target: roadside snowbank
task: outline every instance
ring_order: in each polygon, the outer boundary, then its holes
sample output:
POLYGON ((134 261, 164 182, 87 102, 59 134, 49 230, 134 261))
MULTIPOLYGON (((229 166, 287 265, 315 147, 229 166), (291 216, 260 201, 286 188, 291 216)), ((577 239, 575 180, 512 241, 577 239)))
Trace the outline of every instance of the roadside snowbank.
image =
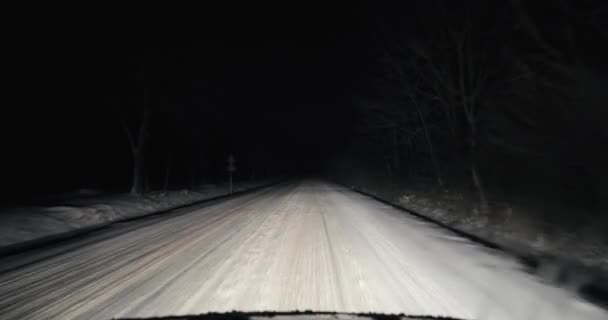
POLYGON ((396 202, 399 206, 413 210, 456 229, 469 233, 498 244, 513 251, 531 254, 538 256, 547 256, 556 257, 563 260, 574 260, 589 266, 595 266, 608 271, 608 250, 602 238, 604 234, 600 229, 604 224, 591 225, 582 230, 570 230, 553 225, 549 222, 537 221, 532 213, 527 213, 527 207, 493 201, 487 204, 492 212, 489 216, 480 215, 476 206, 467 203, 465 199, 453 194, 426 194, 409 190, 398 198, 396 202))
MULTIPOLYGON (((571 211, 570 224, 551 218, 552 208, 547 204, 544 215, 538 213, 538 207, 534 207, 523 201, 516 203, 488 195, 488 212, 482 213, 477 202, 464 192, 457 190, 437 190, 424 183, 415 183, 415 187, 403 185, 392 185, 380 182, 362 183, 354 179, 340 181, 351 188, 373 196, 431 219, 451 228, 497 245, 519 255, 539 257, 543 259, 557 260, 570 264, 581 264, 586 267, 597 268, 608 274, 608 241, 605 230, 608 220, 582 221, 583 212, 571 211)), ((555 211, 556 216, 560 213, 555 211)))
MULTIPOLYGON (((181 190, 162 192, 153 192, 141 195, 121 194, 89 197, 63 201, 59 204, 51 206, 37 206, 7 209, 0 212, 0 248, 70 232, 82 229, 101 226, 126 219, 150 214, 228 194, 227 186, 206 185, 196 190, 181 190)), ((242 191, 270 184, 270 181, 238 183, 234 187, 235 192, 242 191)))

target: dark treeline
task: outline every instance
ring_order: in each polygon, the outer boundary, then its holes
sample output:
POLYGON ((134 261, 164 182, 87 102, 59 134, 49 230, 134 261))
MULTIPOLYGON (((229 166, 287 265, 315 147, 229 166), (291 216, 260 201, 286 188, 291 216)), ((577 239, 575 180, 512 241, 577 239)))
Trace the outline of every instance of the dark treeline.
POLYGON ((133 4, 55 3, 26 8, 22 7, 13 8, 12 38, 7 41, 12 53, 9 73, 12 77, 5 103, 13 105, 2 116, 3 168, 2 199, 6 204, 28 202, 54 194, 86 189, 109 192, 139 192, 171 188, 189 188, 205 183, 217 183, 227 180, 226 159, 231 152, 236 153, 239 167, 237 179, 249 179, 255 172, 261 178, 268 174, 262 155, 254 159, 242 159, 240 154, 250 141, 232 139, 229 127, 238 125, 225 104, 224 94, 232 85, 224 85, 227 77, 221 72, 231 55, 236 57, 239 48, 227 46, 209 31, 213 22, 202 15, 191 21, 180 11, 133 4))
POLYGON ((445 192, 457 190, 477 204, 477 212, 488 211, 488 201, 529 202, 539 206, 536 212, 544 221, 557 221, 563 218, 573 227, 601 218, 608 205, 608 75, 605 60, 608 53, 608 7, 601 1, 567 1, 535 2, 510 0, 506 1, 427 1, 414 7, 402 8, 388 6, 375 11, 376 48, 377 64, 369 85, 354 98, 359 113, 358 132, 344 156, 335 160, 346 181, 370 181, 370 176, 385 187, 391 185, 396 195, 400 186, 445 192))
POLYGON ((237 6, 198 2, 184 4, 60 2, 32 5, 13 3, 10 36, 5 41, 10 50, 8 94, 2 100, 8 107, 3 111, 1 133, 3 182, 1 195, 3 203, 26 203, 47 195, 89 189, 105 192, 132 192, 193 187, 201 184, 226 182, 228 157, 232 152, 236 159, 235 180, 259 179, 280 174, 310 172, 320 167, 322 159, 345 134, 339 127, 350 121, 350 115, 340 97, 345 96, 357 65, 349 57, 357 37, 343 31, 354 24, 342 7, 323 8, 250 4, 237 6))

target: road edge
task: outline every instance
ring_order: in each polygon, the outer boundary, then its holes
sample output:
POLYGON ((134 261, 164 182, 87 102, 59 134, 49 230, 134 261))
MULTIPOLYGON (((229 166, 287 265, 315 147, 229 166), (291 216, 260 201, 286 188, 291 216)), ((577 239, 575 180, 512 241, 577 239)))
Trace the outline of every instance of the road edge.
POLYGON ((273 187, 287 182, 286 179, 280 180, 254 187, 230 193, 223 194, 173 207, 168 209, 152 212, 138 216, 128 217, 110 222, 77 229, 69 231, 33 239, 0 247, 0 259, 32 250, 38 249, 76 238, 85 236, 90 233, 106 228, 118 223, 124 223, 148 218, 154 216, 175 213, 176 211, 220 200, 226 200, 238 197, 264 189, 273 187))

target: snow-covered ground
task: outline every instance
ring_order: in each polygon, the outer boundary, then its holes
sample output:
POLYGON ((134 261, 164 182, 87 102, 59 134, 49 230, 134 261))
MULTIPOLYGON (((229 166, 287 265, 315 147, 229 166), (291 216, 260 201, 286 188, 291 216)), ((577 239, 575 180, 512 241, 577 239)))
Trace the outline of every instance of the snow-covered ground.
POLYGON ((524 271, 514 258, 481 247, 394 208, 342 187, 317 181, 307 181, 300 183, 284 184, 176 214, 160 215, 110 226, 68 243, 7 258, 0 263, 0 319, 109 319, 113 317, 145 317, 235 311, 285 311, 304 310, 360 313, 369 312, 413 315, 446 316, 463 319, 532 319, 608 319, 605 311, 580 299, 574 293, 543 283, 524 271))
POLYGON ((340 183, 356 191, 365 193, 419 215, 459 231, 497 245, 509 251, 533 260, 537 263, 552 263, 551 268, 559 266, 565 272, 575 269, 574 274, 582 269, 593 278, 600 281, 604 289, 603 299, 608 306, 608 236, 607 228, 608 220, 600 209, 594 210, 563 205, 566 201, 539 200, 534 194, 522 195, 504 194, 492 189, 487 190, 487 212, 481 212, 477 193, 470 186, 454 184, 446 189, 438 188, 436 182, 425 179, 391 180, 381 175, 365 174, 350 176, 345 174, 335 177, 340 183))
MULTIPOLYGON (((61 204, 50 206, 36 206, 7 209, 0 211, 0 251, 4 247, 17 244, 76 231, 87 228, 96 227, 123 220, 167 210, 199 201, 225 195, 229 192, 227 186, 206 185, 195 190, 184 190, 160 192, 153 192, 141 195, 119 194, 106 196, 100 195, 77 198, 60 201, 61 204)), ((241 191, 269 184, 271 181, 258 181, 256 182, 244 182, 235 184, 234 192, 241 191)))
POLYGON ((433 195, 409 190, 404 190, 402 194, 394 203, 404 208, 412 210, 454 228, 477 236, 483 239, 499 244, 503 247, 515 252, 532 255, 570 264, 578 264, 599 272, 608 272, 608 245, 605 241, 605 223, 601 221, 590 225, 584 229, 575 231, 531 218, 535 216, 528 208, 511 204, 494 202, 488 203, 492 214, 488 217, 475 212, 476 206, 465 208, 462 203, 467 203, 453 194, 433 195))

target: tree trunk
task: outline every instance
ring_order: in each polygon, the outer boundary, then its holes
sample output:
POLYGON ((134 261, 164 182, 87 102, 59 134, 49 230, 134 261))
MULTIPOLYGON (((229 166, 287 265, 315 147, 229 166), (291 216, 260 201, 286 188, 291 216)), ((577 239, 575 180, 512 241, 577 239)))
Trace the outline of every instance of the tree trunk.
POLYGON ((191 190, 192 189, 196 186, 197 178, 197 171, 195 167, 194 163, 191 163, 191 167, 192 166, 190 170, 188 186, 191 190))
POLYGON ((171 167, 172 161, 171 152, 168 152, 167 159, 167 161, 165 171, 164 181, 163 190, 166 191, 169 189, 169 182, 171 171, 171 167))
POLYGON ((430 135, 426 121, 422 112, 419 105, 412 99, 412 101, 415 107, 423 128, 425 138, 427 146, 429 150, 430 157, 433 164, 434 170, 439 187, 443 189, 444 187, 444 183, 440 169, 438 160, 430 135))
POLYGON ((399 172, 400 166, 399 148, 398 139, 397 127, 395 124, 392 129, 392 153, 393 167, 396 175, 399 172))
POLYGON ((385 157, 385 166, 386 172, 388 177, 392 177, 393 175, 391 162, 389 158, 387 157, 385 157))
POLYGON ((470 166, 472 181, 477 193, 480 206, 480 212, 479 212, 482 217, 486 217, 489 212, 488 204, 486 195, 482 179, 479 170, 477 160, 477 152, 476 129, 475 124, 470 123, 470 132, 471 136, 469 137, 470 149, 470 166))
POLYGON ((480 212, 479 212, 482 217, 486 217, 489 213, 489 208, 485 191, 483 184, 482 179, 479 173, 477 163, 475 159, 472 159, 471 164, 472 179, 475 187, 477 191, 480 204, 480 212))
POLYGON ((143 156, 142 152, 141 147, 137 147, 132 150, 133 166, 133 172, 131 188, 130 194, 141 194, 143 191, 143 186, 144 182, 143 179, 144 173, 143 156))
POLYGON ((147 140, 149 121, 149 112, 146 106, 143 112, 143 116, 136 136, 133 135, 126 124, 126 121, 123 120, 124 128, 129 139, 132 154, 133 166, 133 173, 131 189, 131 194, 140 194, 144 192, 145 176, 145 164, 144 160, 145 152, 145 148, 147 144, 147 140))

